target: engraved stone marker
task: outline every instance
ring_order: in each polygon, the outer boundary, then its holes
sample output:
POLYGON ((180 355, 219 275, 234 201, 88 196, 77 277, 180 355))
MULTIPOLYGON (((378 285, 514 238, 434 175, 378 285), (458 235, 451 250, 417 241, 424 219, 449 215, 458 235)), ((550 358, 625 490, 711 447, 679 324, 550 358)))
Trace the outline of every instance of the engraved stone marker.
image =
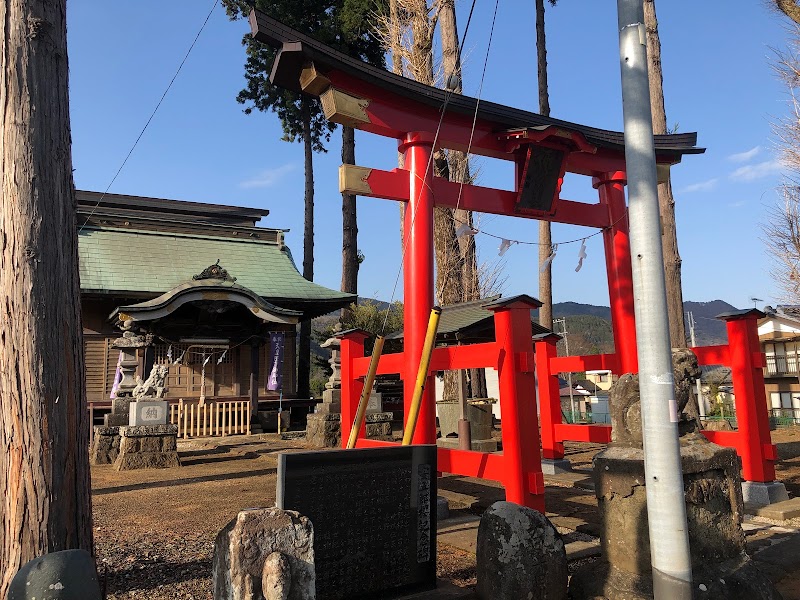
POLYGON ((317 600, 353 600, 382 599, 413 592, 434 589, 436 580, 436 445, 418 445, 380 448, 280 454, 278 466, 277 508, 297 511, 310 519, 314 526, 317 600))
POLYGON ((167 423, 168 401, 140 401, 129 403, 129 426, 152 425, 163 425, 167 423))

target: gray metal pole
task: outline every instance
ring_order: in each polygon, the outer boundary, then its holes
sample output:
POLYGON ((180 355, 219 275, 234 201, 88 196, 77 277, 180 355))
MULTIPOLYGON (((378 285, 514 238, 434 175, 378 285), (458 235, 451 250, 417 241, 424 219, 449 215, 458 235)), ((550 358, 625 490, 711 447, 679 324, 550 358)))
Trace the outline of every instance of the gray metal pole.
POLYGON ((677 424, 678 416, 675 398, 662 251, 655 156, 652 129, 643 6, 643 0, 618 0, 618 11, 626 167, 628 184, 630 233, 643 431, 648 522, 655 599, 660 600, 688 600, 692 598, 691 565, 677 424))

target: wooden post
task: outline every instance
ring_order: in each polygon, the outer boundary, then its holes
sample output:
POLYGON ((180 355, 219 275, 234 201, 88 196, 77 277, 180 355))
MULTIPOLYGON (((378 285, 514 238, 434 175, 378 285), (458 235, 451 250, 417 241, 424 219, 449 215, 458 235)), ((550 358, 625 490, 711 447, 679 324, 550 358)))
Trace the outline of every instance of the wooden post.
POLYGON ((251 347, 250 385, 250 390, 251 414, 255 415, 258 410, 259 371, 260 353, 260 341, 254 341, 251 347))

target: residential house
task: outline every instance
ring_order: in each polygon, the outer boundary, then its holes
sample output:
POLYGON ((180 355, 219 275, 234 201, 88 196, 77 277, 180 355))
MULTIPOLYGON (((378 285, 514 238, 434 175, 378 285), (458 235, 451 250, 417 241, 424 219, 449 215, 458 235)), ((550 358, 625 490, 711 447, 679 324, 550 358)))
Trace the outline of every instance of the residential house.
POLYGON ((758 334, 762 349, 766 357, 764 372, 767 401, 773 417, 789 417, 800 420, 800 363, 798 355, 800 351, 800 305, 780 305, 776 308, 769 306, 764 307, 765 316, 758 321, 758 334))

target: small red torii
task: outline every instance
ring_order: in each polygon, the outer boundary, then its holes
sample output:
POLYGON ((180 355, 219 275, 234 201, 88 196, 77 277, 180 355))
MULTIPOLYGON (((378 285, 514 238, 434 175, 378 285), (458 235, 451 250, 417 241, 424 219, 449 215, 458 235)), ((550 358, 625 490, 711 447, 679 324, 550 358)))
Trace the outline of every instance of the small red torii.
MULTIPOLYGON (((527 296, 504 299, 486 306, 495 312, 495 342, 434 349, 429 372, 488 367, 498 369, 503 441, 503 455, 438 448, 440 471, 502 481, 508 500, 544 511, 544 493, 534 372, 538 373, 542 452, 546 460, 563 459, 563 440, 610 442, 610 427, 562 424, 556 375, 560 371, 607 368, 618 374, 638 371, 630 248, 624 187, 626 183, 623 134, 567 122, 430 87, 353 59, 254 10, 249 18, 254 38, 278 49, 270 77, 273 84, 318 97, 328 120, 396 140, 405 157, 404 168, 387 171, 349 165, 340 166, 339 185, 341 192, 406 202, 404 270, 404 352, 381 357, 377 374, 399 373, 404 381, 405 415, 411 398, 433 300, 434 278, 433 227, 434 205, 598 228, 603 231, 615 354, 590 357, 556 357, 554 335, 536 341, 537 361, 530 333, 530 310, 541 303, 527 296), (450 181, 433 175, 431 154, 442 147, 515 162, 514 192, 450 181), (567 172, 590 177, 600 200, 592 204, 560 198, 561 185, 567 172)), ((729 317, 730 345, 698 353, 702 365, 711 357, 737 358, 734 380, 737 410, 741 410, 739 434, 709 436, 714 441, 735 446, 742 457, 745 479, 774 481, 774 448, 770 442, 761 362, 751 344, 756 317, 746 311, 729 317)), ((369 361, 364 355, 364 331, 342 335, 342 441, 347 441, 369 361)), ((693 133, 654 136, 657 165, 661 175, 686 154, 702 153, 693 133)), ((413 443, 436 444, 434 384, 428 377, 413 443)), ((358 439, 358 447, 386 444, 365 439, 363 427, 358 439)))

